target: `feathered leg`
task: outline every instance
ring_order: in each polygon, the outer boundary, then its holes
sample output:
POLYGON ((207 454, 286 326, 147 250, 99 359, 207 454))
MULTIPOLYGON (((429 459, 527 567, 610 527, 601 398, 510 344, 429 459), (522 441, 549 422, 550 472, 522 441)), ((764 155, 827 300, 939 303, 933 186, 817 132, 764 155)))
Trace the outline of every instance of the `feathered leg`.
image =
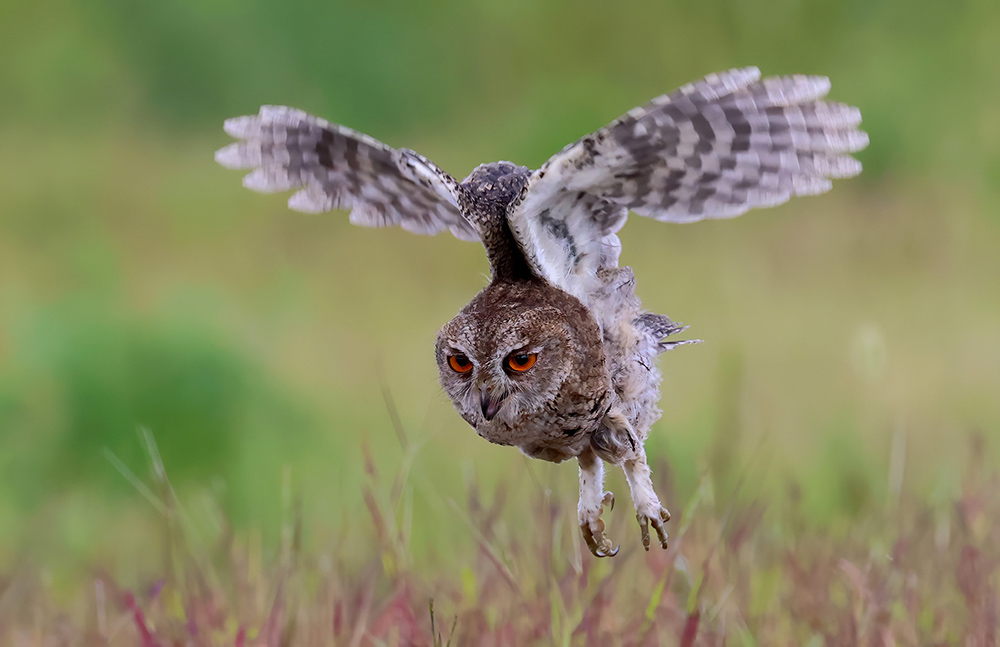
POLYGON ((598 557, 615 556, 618 552, 619 546, 612 547, 612 542, 604 535, 605 523, 601 516, 604 506, 608 505, 611 510, 614 506, 614 498, 612 493, 603 491, 603 482, 604 476, 603 463, 591 449, 587 448, 583 453, 578 456, 579 467, 580 497, 578 507, 578 517, 583 536, 591 552, 598 557))
POLYGON ((639 446, 636 458, 625 461, 623 468, 635 507, 637 520, 640 526, 643 546, 648 552, 650 545, 649 525, 653 526, 662 549, 668 548, 668 539, 664 524, 670 519, 671 515, 661 504, 654 490, 650 476, 650 469, 647 463, 644 448, 639 446))
POLYGON ((622 465, 635 507, 637 520, 640 526, 644 548, 648 551, 650 544, 649 526, 652 524, 662 548, 667 548, 667 535, 664 525, 670 518, 670 514, 661 504, 653 487, 643 445, 636 440, 636 435, 627 418, 621 411, 613 407, 604 418, 602 428, 593 434, 591 441, 593 450, 603 459, 613 464, 622 465))

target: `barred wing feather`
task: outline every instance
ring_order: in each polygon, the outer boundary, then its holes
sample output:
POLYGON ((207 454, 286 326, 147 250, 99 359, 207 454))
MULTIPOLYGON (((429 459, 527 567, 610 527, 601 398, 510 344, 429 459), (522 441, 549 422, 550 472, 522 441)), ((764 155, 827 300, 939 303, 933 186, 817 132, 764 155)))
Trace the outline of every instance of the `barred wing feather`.
POLYGON ((639 106, 603 128, 565 147, 532 175, 522 201, 509 214, 511 227, 539 274, 587 302, 587 294, 598 288, 597 269, 617 266, 617 231, 624 223, 628 210, 664 222, 690 222, 704 219, 735 217, 752 208, 779 205, 793 196, 819 194, 831 189, 831 180, 859 174, 862 165, 848 154, 865 148, 868 136, 858 129, 861 118, 858 108, 821 100, 831 88, 828 78, 798 75, 762 79, 756 67, 717 73, 639 106))
POLYGON ((366 135, 312 116, 302 111, 282 106, 263 106, 258 115, 233 118, 225 122, 225 132, 240 140, 216 151, 216 161, 229 168, 253 170, 242 181, 246 187, 265 193, 301 189, 289 198, 289 208, 307 212, 321 212, 336 209, 351 209, 350 221, 357 225, 378 227, 398 225, 414 233, 435 234, 447 229, 458 238, 471 241, 480 240, 474 229, 463 216, 458 206, 456 181, 426 158, 410 150, 392 148, 366 135))

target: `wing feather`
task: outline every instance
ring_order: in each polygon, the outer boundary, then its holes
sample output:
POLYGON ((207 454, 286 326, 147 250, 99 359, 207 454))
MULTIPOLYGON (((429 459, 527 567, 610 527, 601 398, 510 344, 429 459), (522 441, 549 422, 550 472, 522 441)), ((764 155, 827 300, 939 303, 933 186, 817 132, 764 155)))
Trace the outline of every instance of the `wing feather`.
POLYGON ((732 218, 752 208, 778 205, 797 195, 815 195, 830 190, 833 179, 857 176, 862 165, 849 154, 867 147, 868 135, 858 129, 861 119, 859 109, 841 103, 821 101, 831 87, 826 77, 798 75, 761 79, 759 70, 751 67, 712 75, 635 108, 602 129, 567 146, 533 173, 522 201, 510 212, 511 227, 538 273, 587 302, 601 286, 598 269, 617 267, 617 258, 602 253, 626 217, 619 218, 613 231, 605 227, 606 214, 619 209, 667 222, 691 222, 708 218, 732 218))
POLYGON ((458 238, 471 241, 479 240, 475 230, 463 216, 458 205, 456 181, 426 158, 410 150, 392 148, 362 133, 312 116, 302 111, 281 106, 263 106, 258 115, 233 118, 225 122, 225 131, 239 140, 217 151, 215 157, 220 164, 228 168, 252 170, 242 181, 245 187, 262 192, 275 192, 300 189, 289 198, 289 207, 295 210, 314 213, 348 208, 351 223, 370 227, 399 226, 414 233, 435 234, 447 229, 458 238))

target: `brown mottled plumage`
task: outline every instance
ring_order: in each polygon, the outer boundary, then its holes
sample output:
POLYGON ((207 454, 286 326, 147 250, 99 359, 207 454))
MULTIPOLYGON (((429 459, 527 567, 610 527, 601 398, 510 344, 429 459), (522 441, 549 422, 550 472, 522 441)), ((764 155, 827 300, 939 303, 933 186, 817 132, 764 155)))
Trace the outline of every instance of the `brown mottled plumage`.
POLYGON ((827 78, 800 75, 762 79, 757 68, 744 68, 710 76, 655 99, 564 148, 535 171, 506 162, 481 165, 460 184, 420 154, 393 148, 357 132, 286 107, 262 106, 259 115, 227 120, 226 131, 241 140, 217 151, 216 159, 226 167, 252 169, 243 185, 263 192, 302 188, 289 199, 289 207, 305 211, 351 209, 351 222, 367 226, 399 225, 412 232, 433 234, 448 228, 457 238, 482 241, 490 260, 492 280, 437 336, 436 355, 441 382, 463 418, 490 442, 516 446, 530 456, 556 462, 576 457, 580 467, 579 522, 588 547, 599 557, 617 554, 599 516, 614 497, 603 490, 603 461, 622 466, 631 492, 645 548, 650 548, 649 525, 665 549, 668 514, 653 490, 643 444, 658 416, 660 374, 653 360, 661 352, 690 341, 666 341, 667 337, 685 329, 666 316, 642 311, 631 269, 617 265, 621 245, 617 235, 630 211, 669 223, 733 217, 751 208, 778 205, 793 196, 827 192, 833 179, 859 174, 861 166, 850 154, 868 145, 858 108, 821 100, 830 88, 827 78))
POLYGON ((527 455, 557 462, 579 455, 610 406, 610 380, 607 372, 599 328, 583 304, 570 295, 538 280, 493 281, 439 332, 436 351, 441 381, 463 418, 490 442, 520 447, 527 455), (503 366, 505 358, 519 352, 536 354, 538 358, 531 370, 519 373, 503 366), (450 368, 447 358, 458 353, 472 360, 473 370, 459 374, 450 368), (494 416, 487 418, 482 408, 492 399, 503 405, 494 416))

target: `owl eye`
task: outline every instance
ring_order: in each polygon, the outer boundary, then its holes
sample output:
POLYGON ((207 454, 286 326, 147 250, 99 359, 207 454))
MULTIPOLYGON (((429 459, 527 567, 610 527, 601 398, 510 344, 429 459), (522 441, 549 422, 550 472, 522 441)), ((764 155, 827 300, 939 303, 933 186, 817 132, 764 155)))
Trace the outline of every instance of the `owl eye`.
POLYGON ((524 372, 530 369, 535 363, 537 359, 537 353, 516 353, 508 356, 506 363, 511 370, 518 372, 524 372))
POLYGON ((468 373, 473 367, 472 362, 464 355, 458 354, 456 355, 452 355, 448 357, 448 363, 451 369, 458 373, 468 373))

